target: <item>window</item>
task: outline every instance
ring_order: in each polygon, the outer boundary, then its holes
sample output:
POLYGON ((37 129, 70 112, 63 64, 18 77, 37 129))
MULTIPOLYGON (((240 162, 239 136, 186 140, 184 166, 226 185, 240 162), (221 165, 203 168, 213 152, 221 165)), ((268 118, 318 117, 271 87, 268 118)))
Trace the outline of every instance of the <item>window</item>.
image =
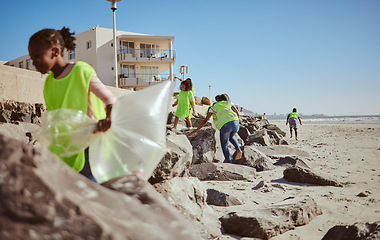
POLYGON ((69 60, 75 59, 75 49, 73 50, 69 50, 69 60))
POLYGON ((86 44, 86 49, 88 49, 92 48, 92 41, 87 41, 86 44))
POLYGON ((132 54, 132 57, 135 57, 134 44, 134 42, 126 41, 120 41, 120 53, 127 54, 132 54))
POLYGON ((160 80, 160 76, 159 67, 155 66, 142 66, 141 69, 141 77, 143 81, 147 82, 151 82, 158 81, 160 80))
POLYGON ((136 66, 127 64, 123 64, 121 65, 120 74, 121 72, 120 77, 123 78, 135 78, 135 67, 136 66))
POLYGON ((32 63, 31 59, 27 59, 26 62, 26 69, 29 69, 30 71, 32 63))
POLYGON ((140 45, 140 57, 160 57, 160 52, 159 45, 150 44, 142 43, 140 45))
POLYGON ((19 68, 23 68, 23 62, 21 62, 23 61, 19 62, 19 68))

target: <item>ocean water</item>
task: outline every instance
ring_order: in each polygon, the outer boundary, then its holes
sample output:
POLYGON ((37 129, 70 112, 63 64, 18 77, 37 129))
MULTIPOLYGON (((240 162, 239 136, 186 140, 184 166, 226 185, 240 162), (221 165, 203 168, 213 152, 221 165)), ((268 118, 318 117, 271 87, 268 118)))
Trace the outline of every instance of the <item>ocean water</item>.
MULTIPOLYGON (((380 115, 376 115, 374 116, 319 116, 321 117, 302 116, 301 119, 302 122, 310 122, 331 123, 375 123, 380 122, 380 115)), ((277 119, 272 119, 268 118, 269 122, 273 121, 274 122, 282 121, 286 121, 286 117, 282 118, 284 119, 275 118, 277 119)))

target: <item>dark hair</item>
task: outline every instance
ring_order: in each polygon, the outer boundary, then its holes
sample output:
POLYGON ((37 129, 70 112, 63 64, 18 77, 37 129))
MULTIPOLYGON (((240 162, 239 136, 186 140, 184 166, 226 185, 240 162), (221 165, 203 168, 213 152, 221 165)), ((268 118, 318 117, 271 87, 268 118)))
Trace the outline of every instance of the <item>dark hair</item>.
POLYGON ((76 34, 74 32, 70 32, 69 28, 64 27, 60 30, 50 29, 43 29, 37 32, 33 35, 32 36, 29 41, 29 45, 33 44, 31 43, 36 43, 45 44, 49 47, 50 47, 57 45, 61 47, 62 53, 62 55, 65 48, 69 50, 74 50, 76 45, 75 43, 76 37, 72 36, 76 34))
POLYGON ((181 85, 184 85, 185 87, 185 91, 191 91, 192 89, 192 85, 191 81, 186 80, 182 82, 181 81, 181 85))
POLYGON ((218 101, 229 101, 229 96, 226 94, 223 94, 215 96, 215 100, 218 101))
POLYGON ((293 108, 293 112, 296 112, 298 110, 295 108, 293 108))

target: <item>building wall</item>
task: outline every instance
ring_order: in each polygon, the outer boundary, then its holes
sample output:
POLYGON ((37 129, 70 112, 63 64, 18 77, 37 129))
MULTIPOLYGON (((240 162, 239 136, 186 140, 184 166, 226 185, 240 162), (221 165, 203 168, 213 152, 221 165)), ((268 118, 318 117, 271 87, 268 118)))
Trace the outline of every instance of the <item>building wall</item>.
MULTIPOLYGON (((44 103, 43 92, 43 86, 47 75, 43 75, 38 72, 4 65, 0 65, 0 99, 5 100, 13 100, 21 102, 34 103, 44 103)), ((117 89, 113 87, 107 87, 116 97, 120 97, 124 95, 132 92, 133 91, 122 89, 117 89)))

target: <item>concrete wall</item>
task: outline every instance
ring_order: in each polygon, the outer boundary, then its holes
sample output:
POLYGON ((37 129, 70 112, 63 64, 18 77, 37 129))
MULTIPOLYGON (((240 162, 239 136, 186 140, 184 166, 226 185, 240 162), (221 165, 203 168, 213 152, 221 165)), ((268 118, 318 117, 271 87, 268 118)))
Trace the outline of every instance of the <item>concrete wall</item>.
MULTIPOLYGON (((17 67, 13 67, 4 65, 0 65, 0 100, 13 100, 21 102, 34 103, 44 103, 43 94, 43 87, 45 79, 47 75, 43 75, 35 71, 21 69, 17 67)), ((129 90, 121 89, 117 89, 113 87, 107 87, 115 96, 119 97, 132 92, 129 90)))

